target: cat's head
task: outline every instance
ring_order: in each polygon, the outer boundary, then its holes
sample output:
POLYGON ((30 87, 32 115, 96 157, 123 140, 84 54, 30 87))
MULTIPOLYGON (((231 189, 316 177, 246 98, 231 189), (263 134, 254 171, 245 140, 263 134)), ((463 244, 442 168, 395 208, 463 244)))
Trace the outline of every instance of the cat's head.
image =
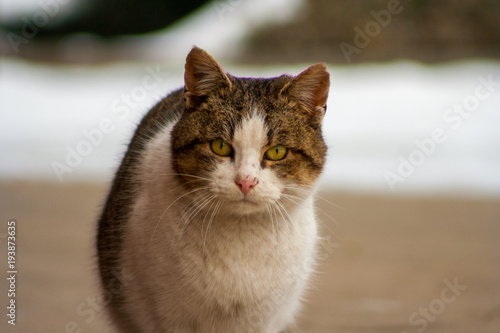
POLYGON ((196 47, 187 56, 185 68, 184 111, 172 132, 172 146, 173 166, 185 188, 199 198, 218 200, 227 208, 243 214, 265 210, 269 205, 276 204, 289 205, 310 195, 324 166, 327 148, 322 137, 321 124, 325 112, 329 88, 329 75, 324 64, 313 65, 295 77, 285 75, 275 78, 238 78, 225 73, 220 66, 208 53, 196 47))

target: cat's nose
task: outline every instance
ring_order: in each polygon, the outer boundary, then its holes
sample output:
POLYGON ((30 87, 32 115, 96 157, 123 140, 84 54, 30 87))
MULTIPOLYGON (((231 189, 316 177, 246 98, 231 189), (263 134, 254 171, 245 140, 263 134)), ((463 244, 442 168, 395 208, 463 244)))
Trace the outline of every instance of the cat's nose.
POLYGON ((250 190, 256 186, 259 182, 257 178, 249 175, 246 175, 242 176, 238 176, 235 180, 235 182, 240 189, 243 194, 246 195, 250 190))

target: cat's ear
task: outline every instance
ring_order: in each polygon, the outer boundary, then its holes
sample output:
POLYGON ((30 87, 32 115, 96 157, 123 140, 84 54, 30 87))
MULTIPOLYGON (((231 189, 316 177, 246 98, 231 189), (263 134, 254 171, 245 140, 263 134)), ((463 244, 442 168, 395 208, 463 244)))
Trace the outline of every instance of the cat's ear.
POLYGON ((330 84, 330 76, 325 65, 321 63, 313 65, 295 77, 282 89, 282 93, 287 95, 291 99, 301 104, 302 108, 316 118, 321 120, 325 114, 330 84))
POLYGON ((187 103, 194 98, 208 95, 209 94, 220 88, 231 86, 231 82, 219 64, 205 51, 195 46, 188 55, 186 59, 184 79, 185 83, 185 91, 187 103))

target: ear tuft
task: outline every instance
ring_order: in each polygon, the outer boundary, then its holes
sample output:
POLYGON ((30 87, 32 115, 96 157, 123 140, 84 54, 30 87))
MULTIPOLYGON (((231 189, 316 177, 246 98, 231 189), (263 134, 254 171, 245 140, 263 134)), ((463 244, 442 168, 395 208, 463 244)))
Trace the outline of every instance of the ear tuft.
POLYGON ((326 105, 328 97, 330 84, 330 77, 325 64, 319 63, 314 65, 313 65, 295 77, 282 89, 282 93, 287 94, 292 99, 300 103, 305 110, 306 111, 314 115, 319 115, 321 119, 326 111, 326 105))
POLYGON ((185 83, 185 89, 188 98, 194 96, 204 96, 223 86, 231 86, 231 82, 218 63, 205 51, 195 46, 191 50, 186 59, 184 79, 185 83))

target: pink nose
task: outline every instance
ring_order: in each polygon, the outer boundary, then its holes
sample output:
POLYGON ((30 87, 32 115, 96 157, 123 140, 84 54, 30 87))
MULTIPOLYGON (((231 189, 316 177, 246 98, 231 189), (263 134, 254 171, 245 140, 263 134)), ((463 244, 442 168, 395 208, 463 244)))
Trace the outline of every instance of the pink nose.
POLYGON ((238 186, 244 195, 245 195, 253 188, 257 185, 259 181, 256 177, 252 177, 248 175, 244 176, 238 176, 235 181, 235 182, 238 186))

